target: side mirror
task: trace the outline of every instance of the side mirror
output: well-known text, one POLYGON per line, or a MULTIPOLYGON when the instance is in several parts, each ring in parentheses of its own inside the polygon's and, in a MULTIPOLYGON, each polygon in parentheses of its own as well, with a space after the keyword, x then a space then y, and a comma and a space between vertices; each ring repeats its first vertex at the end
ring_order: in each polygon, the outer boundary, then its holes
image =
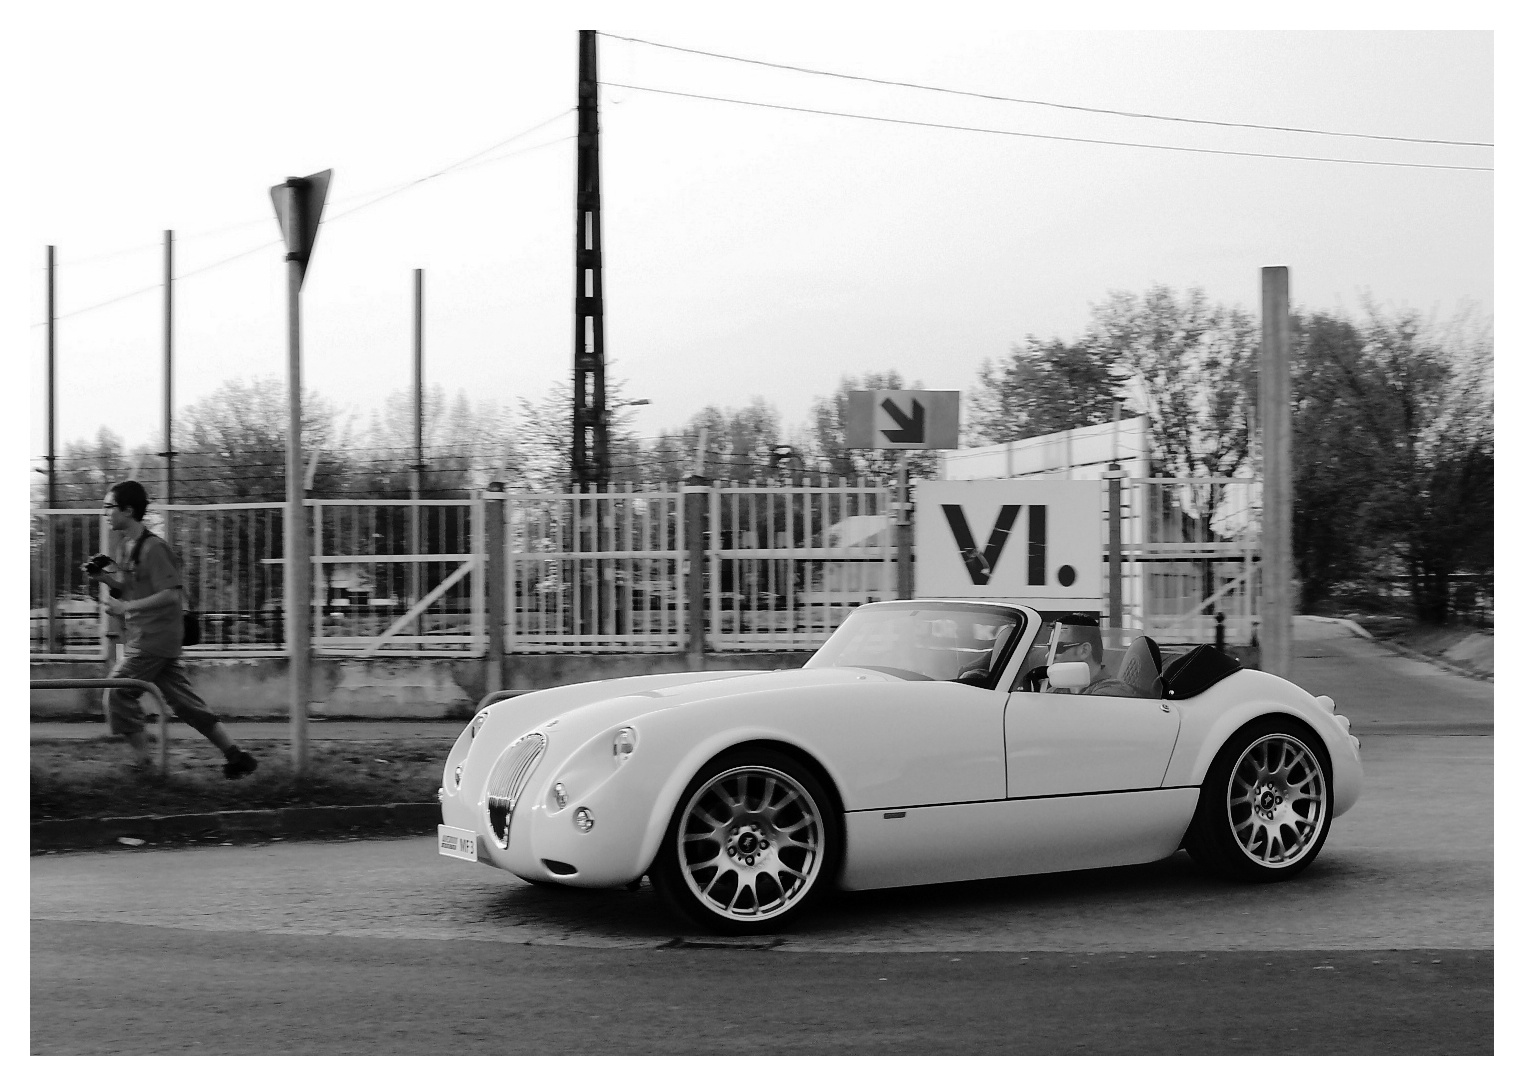
POLYGON ((1069 690, 1080 690, 1091 683, 1089 665, 1080 660, 1053 664, 1049 666, 1047 677, 1049 685, 1054 688, 1069 690))

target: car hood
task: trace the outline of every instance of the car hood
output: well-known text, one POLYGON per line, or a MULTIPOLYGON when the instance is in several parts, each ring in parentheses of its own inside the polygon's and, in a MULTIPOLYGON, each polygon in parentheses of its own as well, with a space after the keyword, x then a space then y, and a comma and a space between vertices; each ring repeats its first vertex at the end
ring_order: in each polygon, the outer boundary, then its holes
POLYGON ((903 682, 907 680, 863 668, 819 668, 770 671, 700 672, 611 679, 540 691, 496 703, 485 710, 486 719, 479 722, 478 737, 503 745, 531 731, 543 731, 556 747, 571 742, 581 743, 603 730, 634 718, 656 714, 652 723, 659 721, 662 710, 784 691, 859 683, 903 682))

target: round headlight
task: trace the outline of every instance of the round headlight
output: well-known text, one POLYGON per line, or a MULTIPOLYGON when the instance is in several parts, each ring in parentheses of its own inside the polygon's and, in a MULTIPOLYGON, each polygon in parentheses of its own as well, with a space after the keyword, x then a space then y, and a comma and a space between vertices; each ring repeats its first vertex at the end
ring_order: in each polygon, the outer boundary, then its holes
POLYGON ((577 830, 584 833, 589 833, 595 824, 592 812, 587 807, 578 807, 573 816, 574 824, 577 830))
POLYGON ((632 755, 637 741, 637 735, 634 729, 629 727, 620 728, 614 737, 612 753, 617 763, 622 763, 632 755))
POLYGON ((552 792, 553 797, 559 809, 565 809, 568 802, 568 796, 567 791, 563 783, 558 782, 553 785, 552 792))

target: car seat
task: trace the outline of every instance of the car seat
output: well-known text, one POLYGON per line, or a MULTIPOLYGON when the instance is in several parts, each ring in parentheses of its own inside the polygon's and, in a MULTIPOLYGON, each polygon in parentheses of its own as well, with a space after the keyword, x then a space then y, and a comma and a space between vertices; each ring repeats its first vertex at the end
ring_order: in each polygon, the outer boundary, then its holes
POLYGON ((1149 636, 1137 636, 1131 643, 1117 669, 1117 679, 1132 688, 1134 697, 1157 699, 1162 698, 1164 691, 1162 655, 1157 643, 1149 636))

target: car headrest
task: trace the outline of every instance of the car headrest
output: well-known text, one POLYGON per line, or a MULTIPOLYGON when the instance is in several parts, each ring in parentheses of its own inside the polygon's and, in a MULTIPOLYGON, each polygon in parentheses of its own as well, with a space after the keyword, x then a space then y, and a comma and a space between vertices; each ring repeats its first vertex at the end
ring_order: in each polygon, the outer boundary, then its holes
POLYGON ((1117 678, 1132 687, 1139 697, 1162 698, 1164 690, 1164 683, 1162 677, 1162 655, 1156 642, 1148 636, 1140 636, 1133 639, 1118 668, 1117 678))

